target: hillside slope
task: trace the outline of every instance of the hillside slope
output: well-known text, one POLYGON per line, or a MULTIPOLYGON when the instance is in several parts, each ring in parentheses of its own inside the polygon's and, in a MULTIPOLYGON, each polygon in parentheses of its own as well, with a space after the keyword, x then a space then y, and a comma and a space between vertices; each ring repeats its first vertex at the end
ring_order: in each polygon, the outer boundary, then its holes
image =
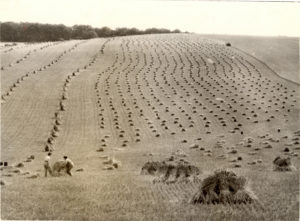
POLYGON ((44 49, 31 56, 25 61, 1 73, 2 94, 1 115, 1 161, 8 161, 11 166, 23 161, 24 167, 1 169, 1 179, 6 183, 1 188, 1 219, 89 220, 261 220, 297 220, 299 216, 299 127, 299 86, 276 75, 266 66, 254 58, 233 47, 227 47, 223 44, 197 35, 183 34, 137 36, 65 42, 44 49), (258 199, 253 204, 217 205, 193 205, 188 202, 207 176, 222 167, 246 177, 248 186, 258 199), (200 179, 193 182, 153 183, 151 177, 140 173, 145 162, 158 161, 173 161, 185 162, 196 166, 201 170, 200 179), (52 164, 67 154, 75 164, 72 177, 65 176, 44 178, 43 163, 46 145, 53 149, 52 164), (278 156, 289 156, 296 170, 289 172, 274 171, 272 161, 278 156), (29 155, 34 155, 35 159, 25 163, 29 155), (110 168, 109 158, 118 164, 110 168), (29 64, 36 63, 40 68, 29 64), (12 71, 19 68, 17 74, 12 71))

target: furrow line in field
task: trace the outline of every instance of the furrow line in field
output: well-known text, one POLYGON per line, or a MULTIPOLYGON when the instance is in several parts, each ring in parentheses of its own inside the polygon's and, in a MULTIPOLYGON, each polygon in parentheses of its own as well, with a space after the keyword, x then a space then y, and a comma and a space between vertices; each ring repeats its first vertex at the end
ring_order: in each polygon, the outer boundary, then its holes
MULTIPOLYGON (((26 48, 27 47, 32 46, 32 44, 28 43, 30 44, 25 44, 21 46, 15 45, 16 46, 11 46, 10 48, 5 50, 2 52, 0 53, 6 53, 14 51, 18 49, 26 48)), ((1 48, 1 50, 6 48, 4 47, 5 48, 1 48)), ((43 43, 39 43, 37 44, 41 44, 43 43)))
POLYGON ((119 127, 119 123, 117 122, 118 118, 116 110, 116 107, 113 106, 112 99, 109 95, 109 90, 110 86, 109 84, 109 80, 113 74, 117 72, 122 66, 117 67, 117 64, 126 64, 122 61, 121 63, 122 55, 117 54, 113 63, 110 67, 108 67, 98 74, 98 77, 95 85, 95 89, 97 97, 98 98, 97 103, 99 111, 98 119, 100 119, 99 126, 101 132, 102 130, 103 136, 101 142, 102 147, 106 147, 110 142, 110 145, 115 146, 118 139, 116 137, 118 136, 117 132, 114 127, 119 127), (111 108, 111 111, 107 110, 111 108))
POLYGON ((30 50, 26 52, 25 56, 23 56, 14 61, 9 63, 10 64, 3 65, 3 59, 1 65, 2 65, 1 67, 1 71, 8 69, 13 66, 15 65, 19 65, 22 64, 23 61, 29 58, 32 54, 37 52, 38 50, 42 51, 42 50, 52 46, 58 45, 62 43, 63 42, 55 42, 53 43, 49 43, 41 47, 39 47, 36 49, 30 49, 30 50))
MULTIPOLYGON (((43 141, 47 138, 46 128, 49 128, 50 123, 47 119, 51 118, 51 112, 55 110, 56 97, 60 96, 58 91, 61 86, 57 83, 66 77, 66 72, 70 71, 70 67, 76 67, 76 64, 84 64, 86 59, 80 60, 77 62, 73 62, 82 56, 82 50, 89 52, 92 46, 94 48, 92 39, 88 45, 75 51, 69 56, 63 58, 62 64, 53 67, 54 70, 46 69, 44 75, 36 75, 32 76, 31 80, 24 82, 23 89, 16 91, 16 96, 13 96, 5 106, 2 106, 2 113, 3 119, 2 127, 3 135, 6 139, 2 139, 2 146, 4 149, 9 146, 15 147, 14 149, 22 147, 22 150, 28 148, 36 152, 37 150, 39 152, 44 143, 43 141), (21 108, 25 111, 22 115, 18 115, 21 108), (31 109, 30 105, 34 104, 38 105, 31 109), (22 127, 27 129, 21 130, 22 127), (33 83, 35 82, 40 82, 37 84, 33 83), (14 139, 14 137, 18 137, 18 139, 14 139), (20 105, 25 104, 23 107, 20 105)), ((15 154, 14 157, 18 158, 19 154, 15 154)))
MULTIPOLYGON (((15 103, 14 102, 18 102, 26 100, 28 100, 28 94, 22 92, 21 97, 17 97, 11 102, 6 102, 6 106, 2 105, 2 115, 5 119, 9 113, 14 113, 18 111, 18 109, 14 109, 19 107, 16 105, 12 105, 15 103)), ((35 106, 35 108, 27 106, 30 105, 32 106, 33 103, 27 102, 25 106, 26 108, 26 110, 30 110, 29 115, 26 114, 28 113, 24 113, 26 117, 23 116, 19 118, 23 120, 21 121, 19 120, 17 125, 26 125, 26 121, 28 121, 28 119, 32 119, 32 115, 31 115, 33 111, 37 110, 37 106, 35 106)), ((6 134, 6 137, 10 139, 8 140, 14 140, 16 136, 17 138, 22 130, 22 127, 18 127, 14 132, 14 134, 6 134)), ((10 121, 7 125, 5 122, 5 131, 8 131, 11 125, 15 125, 16 121, 10 121)), ((38 84, 35 85, 36 88, 32 88, 32 89, 31 93, 34 94, 36 90, 37 92, 41 86, 38 84)), ((51 70, 51 68, 47 69, 45 69, 46 72, 51 70)), ((35 74, 33 77, 33 78, 37 78, 35 74)), ((43 102, 48 102, 48 99, 45 101, 43 102)), ((23 82, 23 84, 26 84, 26 82, 23 82)), ((40 96, 43 95, 42 93, 40 96)), ((12 142, 7 142, 10 143, 12 142)))
MULTIPOLYGON (((10 89, 9 87, 14 84, 17 80, 27 73, 29 73, 35 70, 39 70, 41 66, 46 66, 48 65, 50 61, 55 60, 60 54, 69 49, 76 43, 80 41, 81 40, 70 40, 72 41, 67 41, 57 45, 48 48, 44 50, 39 50, 34 53, 27 59, 22 62, 22 65, 15 65, 10 68, 3 71, 1 71, 1 94, 2 94, 10 89)), ((2 58, 3 62, 6 59, 10 59, 7 55, 2 58)), ((11 55, 14 61, 14 59, 15 55, 11 55)))
POLYGON ((5 103, 13 93, 20 85, 22 82, 26 80, 26 78, 30 77, 32 75, 41 73, 42 71, 47 69, 51 67, 53 65, 59 62, 62 58, 62 57, 76 49, 78 46, 86 42, 87 41, 81 41, 81 42, 74 44, 74 46, 65 51, 58 56, 57 57, 57 58, 52 61, 47 65, 45 65, 36 70, 27 73, 16 80, 16 82, 9 87, 9 91, 5 92, 4 93, 1 97, 1 103, 5 103))
MULTIPOLYGON (((53 151, 55 146, 56 140, 62 127, 63 118, 63 114, 66 110, 67 100, 69 99, 68 90, 69 92, 69 87, 74 79, 76 77, 81 74, 85 70, 86 70, 95 63, 95 62, 99 57, 100 54, 103 54, 103 51, 106 43, 110 41, 112 39, 108 39, 101 47, 91 58, 89 62, 81 68, 78 68, 68 75, 63 86, 63 92, 59 101, 59 108, 54 114, 54 125, 46 142, 46 144, 44 148, 45 151, 53 151)), ((62 142, 63 146, 66 141, 67 136, 65 136, 62 142)), ((71 130, 72 128, 67 126, 65 129, 67 129, 71 130)), ((69 130, 66 134, 70 134, 69 130)))

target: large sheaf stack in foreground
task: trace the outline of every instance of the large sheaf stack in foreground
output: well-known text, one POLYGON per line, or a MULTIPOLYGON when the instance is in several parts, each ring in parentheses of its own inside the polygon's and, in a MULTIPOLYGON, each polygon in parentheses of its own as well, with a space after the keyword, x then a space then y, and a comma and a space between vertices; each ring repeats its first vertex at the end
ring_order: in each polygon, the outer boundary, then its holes
POLYGON ((225 203, 232 204, 251 203, 254 201, 255 197, 250 191, 246 189, 246 179, 241 176, 237 176, 234 172, 223 170, 217 171, 212 175, 206 178, 203 182, 199 190, 193 197, 191 200, 191 203, 214 204, 225 203))

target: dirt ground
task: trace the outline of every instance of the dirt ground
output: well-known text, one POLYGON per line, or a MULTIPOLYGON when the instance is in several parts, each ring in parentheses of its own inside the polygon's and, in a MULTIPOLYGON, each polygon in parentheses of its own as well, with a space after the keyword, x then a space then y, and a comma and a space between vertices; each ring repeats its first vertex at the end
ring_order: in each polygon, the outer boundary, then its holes
MULTIPOLYGON (((276 71, 285 69, 290 73, 299 67, 288 67, 281 61, 282 57, 275 53, 279 41, 280 47, 288 51, 286 61, 300 60, 294 50, 295 40, 275 40, 271 51, 272 62, 259 56, 263 43, 249 44, 245 41, 239 51, 238 43, 246 40, 235 38, 230 47, 212 37, 190 34, 161 34, 100 39, 69 41, 54 43, 35 44, 9 51, 1 46, 1 161, 7 161, 12 167, 1 167, 1 180, 6 184, 1 186, 1 219, 86 220, 298 220, 299 216, 299 115, 299 85, 276 75, 269 67, 276 71), (218 169, 227 169, 247 178, 247 185, 257 198, 254 204, 215 205, 193 204, 189 202, 202 182, 153 183, 153 177, 141 174, 141 169, 146 162, 157 161, 167 161, 171 158, 175 160, 185 161, 200 168, 200 180, 204 179, 218 169), (45 177, 43 165, 46 154, 45 149, 46 143, 52 150, 51 164, 67 155, 74 163, 73 176, 45 177), (290 157, 295 170, 288 172, 274 171, 272 161, 278 156, 290 157), (22 161, 23 167, 13 167, 22 161), (257 52, 253 58, 250 49, 257 52)), ((258 38, 254 42, 265 41, 258 38)))

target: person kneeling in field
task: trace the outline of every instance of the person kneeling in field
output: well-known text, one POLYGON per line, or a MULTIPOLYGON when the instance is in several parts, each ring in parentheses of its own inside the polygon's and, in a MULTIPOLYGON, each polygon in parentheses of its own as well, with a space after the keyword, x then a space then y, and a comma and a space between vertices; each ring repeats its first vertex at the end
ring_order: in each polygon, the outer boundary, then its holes
POLYGON ((72 176, 72 175, 71 171, 74 166, 74 163, 66 156, 64 156, 64 159, 66 163, 66 171, 68 175, 72 176))

